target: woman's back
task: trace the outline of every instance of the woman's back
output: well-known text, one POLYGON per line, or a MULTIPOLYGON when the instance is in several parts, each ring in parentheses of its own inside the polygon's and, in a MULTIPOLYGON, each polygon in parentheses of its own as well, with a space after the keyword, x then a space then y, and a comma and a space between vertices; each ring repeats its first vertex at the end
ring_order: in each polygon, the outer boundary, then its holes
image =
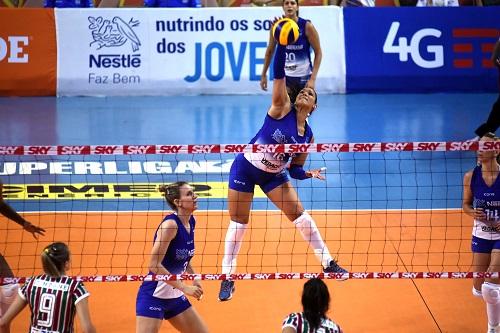
POLYGON ((73 323, 76 310, 75 305, 83 299, 89 296, 89 294, 82 283, 68 276, 52 277, 46 274, 44 274, 33 278, 21 288, 20 293, 21 297, 29 304, 31 311, 31 328, 46 331, 65 333, 73 332, 73 323))
POLYGON ((282 327, 284 329, 287 327, 294 329, 298 333, 340 333, 342 332, 340 328, 335 322, 328 318, 323 318, 319 327, 315 330, 311 332, 311 326, 301 311, 296 313, 292 313, 287 316, 284 321, 282 327))

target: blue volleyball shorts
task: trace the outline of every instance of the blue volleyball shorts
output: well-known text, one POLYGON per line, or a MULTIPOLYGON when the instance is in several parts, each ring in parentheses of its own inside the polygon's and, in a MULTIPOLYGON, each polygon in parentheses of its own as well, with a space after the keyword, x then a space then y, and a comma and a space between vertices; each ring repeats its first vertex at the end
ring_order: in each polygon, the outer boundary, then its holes
POLYGON ((493 249, 495 249, 500 250, 500 240, 491 240, 475 237, 477 236, 472 236, 471 248, 472 252, 477 253, 491 253, 493 249))
POLYGON ((178 315, 186 310, 191 307, 191 304, 185 295, 177 298, 169 299, 164 299, 155 297, 146 293, 139 292, 137 297, 136 304, 136 315, 146 317, 159 319, 163 319, 167 320, 174 317, 178 315))
POLYGON ((255 185, 259 185, 265 194, 290 180, 285 170, 277 173, 271 173, 263 171, 254 166, 245 158, 243 154, 238 154, 231 167, 229 177, 229 188, 241 192, 253 193, 255 185))

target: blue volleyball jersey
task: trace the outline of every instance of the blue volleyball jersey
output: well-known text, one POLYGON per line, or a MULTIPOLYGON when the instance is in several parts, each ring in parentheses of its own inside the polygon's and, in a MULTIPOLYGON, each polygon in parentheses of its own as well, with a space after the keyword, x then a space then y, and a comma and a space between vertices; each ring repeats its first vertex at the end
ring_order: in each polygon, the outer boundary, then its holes
MULTIPOLYGON (((192 215, 189 220, 190 231, 188 232, 177 215, 175 213, 166 216, 162 222, 162 223, 167 220, 174 220, 177 225, 177 231, 176 236, 172 239, 166 252, 161 262, 164 267, 172 274, 181 274, 185 273, 187 267, 195 252, 194 245, 194 238, 195 220, 192 215)), ((139 292, 145 292, 159 298, 176 298, 184 295, 181 291, 162 281, 145 281, 141 286, 139 292)), ((155 233, 154 240, 156 241, 158 230, 161 225, 161 223, 155 233)))
POLYGON ((482 208, 487 216, 487 222, 485 222, 474 220, 473 235, 480 238, 494 240, 500 239, 500 176, 495 180, 491 187, 486 184, 482 176, 482 170, 481 166, 476 166, 473 171, 470 188, 473 195, 473 208, 482 208))
MULTIPOLYGON (((313 134, 311 129, 306 120, 304 136, 299 136, 297 128, 297 112, 292 105, 290 112, 282 118, 278 120, 273 118, 267 114, 263 125, 254 138, 249 142, 252 144, 291 144, 308 143, 312 141, 313 134)), ((295 155, 293 154, 261 152, 259 153, 245 153, 245 158, 256 167, 261 170, 272 173, 277 173, 281 171, 285 168, 288 160, 295 155)))
POLYGON ((306 35, 306 24, 309 21, 299 17, 297 22, 299 29, 299 36, 298 40, 294 44, 286 45, 286 53, 285 72, 286 76, 293 77, 302 77, 310 75, 312 73, 312 69, 310 44, 306 35))

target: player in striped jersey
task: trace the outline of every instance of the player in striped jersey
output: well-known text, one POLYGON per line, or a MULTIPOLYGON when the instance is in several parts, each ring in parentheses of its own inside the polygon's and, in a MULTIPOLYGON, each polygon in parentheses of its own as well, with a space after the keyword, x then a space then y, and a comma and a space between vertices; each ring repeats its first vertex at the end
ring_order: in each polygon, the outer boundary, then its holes
MULTIPOLYGON (((160 188, 174 213, 166 216, 157 228, 154 238, 154 242, 149 265, 149 274, 173 274, 194 273, 190 263, 195 251, 194 244, 194 232, 196 223, 193 213, 197 208, 197 196, 193 189, 188 183, 180 181, 160 188)), ((186 296, 190 296, 200 300, 203 295, 203 290, 199 281, 193 281, 193 285, 188 285, 180 281, 144 281, 139 289, 136 302, 136 333, 152 333, 159 332, 163 320, 168 320, 178 331, 186 333, 208 333, 208 329, 200 316, 192 306, 186 296)))
POLYGON ((73 325, 75 313, 78 315, 83 333, 96 333, 90 318, 88 299, 89 294, 82 283, 64 274, 69 269, 70 253, 66 244, 59 242, 51 244, 44 249, 41 256, 44 274, 32 278, 20 289, 17 298, 4 316, 0 320, 0 326, 8 325, 25 306, 29 304, 31 311, 30 333, 74 333, 73 325))
MULTIPOLYGON (((22 226, 25 231, 32 233, 33 237, 37 240, 39 235, 44 235, 45 230, 28 222, 3 200, 3 184, 0 179, 0 214, 4 215, 4 216, 22 226)), ((15 298, 18 288, 18 284, 0 284, 0 317, 5 313, 15 298)), ((4 257, 0 253, 0 277, 15 277, 10 267, 4 257)), ((9 333, 10 331, 9 326, 0 327, 0 333, 9 333)))
MULTIPOLYGON (((475 272, 500 272, 500 166, 496 159, 499 151, 489 151, 478 151, 477 156, 479 165, 465 174, 463 182, 463 201, 462 205, 463 211, 474 219, 473 223, 471 247, 473 254, 473 261, 472 265, 475 272)), ((472 292, 474 296, 481 297, 486 303, 488 322, 488 333, 500 333, 500 279, 482 279, 476 278, 473 282, 472 292)), ((494 133, 488 133, 481 138, 481 142, 496 141, 494 133)))
POLYGON ((330 297, 328 289, 326 285, 321 279, 313 278, 305 283, 302 295, 302 299, 303 311, 289 314, 285 319, 282 326, 282 333, 341 333, 343 332, 339 325, 326 316, 326 314, 329 308, 330 297))

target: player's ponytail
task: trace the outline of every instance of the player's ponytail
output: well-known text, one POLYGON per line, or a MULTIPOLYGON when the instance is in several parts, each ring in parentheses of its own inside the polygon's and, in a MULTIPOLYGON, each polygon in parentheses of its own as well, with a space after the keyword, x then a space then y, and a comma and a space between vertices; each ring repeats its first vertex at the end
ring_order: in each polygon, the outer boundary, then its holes
POLYGON ((162 185, 159 187, 159 191, 163 194, 167 202, 171 208, 175 211, 177 211, 177 205, 175 204, 175 200, 180 198, 180 189, 183 185, 187 185, 188 183, 184 181, 180 181, 167 185, 162 185))
POLYGON ((304 317, 305 317, 310 325, 313 332, 317 330, 321 326, 322 319, 326 317, 326 313, 329 308, 330 297, 328 289, 325 283, 321 279, 313 278, 305 283, 302 295, 302 301, 304 317))
POLYGON ((43 268, 45 273, 53 277, 59 277, 65 274, 66 263, 70 260, 70 254, 68 246, 64 243, 60 242, 56 242, 51 244, 44 248, 42 252, 41 257, 43 268))

